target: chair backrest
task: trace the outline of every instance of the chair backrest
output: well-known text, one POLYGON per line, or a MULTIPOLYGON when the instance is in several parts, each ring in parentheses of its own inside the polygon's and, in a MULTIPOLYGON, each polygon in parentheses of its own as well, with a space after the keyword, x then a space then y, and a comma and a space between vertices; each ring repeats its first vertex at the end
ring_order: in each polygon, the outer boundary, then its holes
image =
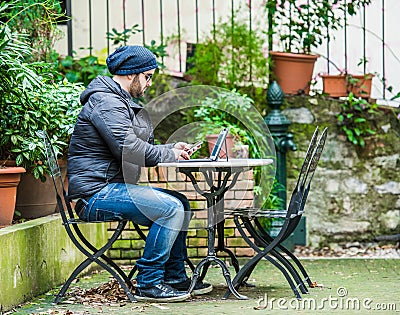
POLYGON ((319 129, 318 126, 315 130, 306 153, 297 181, 296 185, 293 191, 290 199, 287 213, 286 217, 290 218, 291 217, 298 214, 300 210, 303 198, 305 181, 307 177, 307 173, 312 160, 313 153, 314 153, 317 141, 319 129))
POLYGON ((296 184, 295 191, 301 189, 301 187, 304 187, 305 182, 310 163, 311 163, 312 157, 316 147, 319 130, 318 126, 315 130, 306 153, 306 155, 302 165, 298 179, 296 184))
POLYGON ((310 189, 311 181, 314 175, 316 169, 324 147, 326 142, 327 134, 327 128, 325 128, 322 133, 322 134, 319 139, 311 159, 311 163, 309 165, 304 181, 304 186, 305 188, 303 196, 302 204, 302 208, 304 208, 304 205, 310 189))
POLYGON ((56 155, 53 147, 50 141, 50 139, 46 131, 41 130, 36 133, 43 141, 45 151, 47 160, 47 165, 49 169, 54 185, 56 193, 57 203, 63 221, 65 224, 68 220, 67 213, 70 218, 74 218, 74 213, 72 209, 71 205, 67 198, 67 193, 66 193, 59 165, 57 161, 56 155))
POLYGON ((311 181, 315 172, 326 141, 327 133, 327 128, 324 129, 319 139, 318 140, 318 135, 319 131, 317 127, 310 142, 295 188, 293 191, 289 204, 288 210, 287 217, 292 217, 297 215, 303 211, 310 187, 311 181))
POLYGON ((283 227, 274 241, 277 243, 287 238, 294 230, 297 226, 303 213, 306 200, 310 189, 310 185, 316 168, 326 141, 327 133, 327 128, 325 128, 320 138, 317 141, 318 127, 315 131, 310 143, 297 183, 290 200, 288 209, 283 227))

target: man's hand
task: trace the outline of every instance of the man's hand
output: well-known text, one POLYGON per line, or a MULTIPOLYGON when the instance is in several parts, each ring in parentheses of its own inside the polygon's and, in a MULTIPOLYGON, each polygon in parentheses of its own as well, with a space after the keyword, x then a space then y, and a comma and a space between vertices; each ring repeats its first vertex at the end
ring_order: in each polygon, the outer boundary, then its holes
POLYGON ((174 148, 182 150, 185 150, 189 155, 190 156, 200 148, 203 142, 204 141, 200 141, 194 144, 190 144, 183 142, 179 142, 174 145, 174 148))
POLYGON ((194 145, 183 142, 176 142, 173 149, 175 153, 176 159, 190 159, 190 156, 195 152, 201 147, 202 142, 203 141, 199 142, 194 145), (178 151, 184 151, 184 153, 182 152, 180 152, 177 158, 178 151))
POLYGON ((183 142, 177 142, 176 144, 175 142, 174 148, 180 150, 188 150, 191 146, 190 144, 183 142))
POLYGON ((188 152, 182 149, 172 148, 174 149, 172 149, 175 155, 175 159, 178 160, 189 160, 190 158, 190 156, 188 152))

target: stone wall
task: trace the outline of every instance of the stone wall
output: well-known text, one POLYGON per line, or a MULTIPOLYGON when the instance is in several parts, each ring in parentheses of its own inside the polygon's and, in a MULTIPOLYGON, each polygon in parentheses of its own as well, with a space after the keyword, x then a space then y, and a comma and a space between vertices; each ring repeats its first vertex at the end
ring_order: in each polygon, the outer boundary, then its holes
POLYGON ((288 196, 294 186, 300 166, 315 126, 328 127, 328 139, 322 156, 314 177, 306 206, 308 242, 312 247, 324 246, 343 241, 361 241, 368 242, 373 241, 377 235, 400 233, 400 123, 393 109, 380 107, 378 113, 370 123, 376 134, 366 138, 366 148, 357 147, 348 141, 338 126, 336 116, 340 109, 340 102, 328 99, 303 97, 285 98, 284 113, 292 123, 290 130, 294 135, 298 151, 288 153, 288 196))
MULTIPOLYGON (((288 200, 293 189, 310 140, 316 126, 328 127, 328 136, 324 151, 313 179, 305 210, 307 229, 307 243, 312 247, 329 246, 343 241, 371 242, 378 235, 400 233, 400 122, 391 109, 380 108, 376 120, 371 122, 377 133, 366 139, 365 149, 358 148, 348 141, 338 127, 336 115, 341 110, 339 101, 330 99, 303 97, 285 98, 284 113, 292 123, 288 130, 293 133, 298 150, 287 154, 288 200)), ((154 186, 175 189, 184 193, 190 201, 192 208, 196 213, 188 234, 188 245, 189 257, 197 258, 206 256, 206 232, 204 228, 205 216, 205 200, 194 191, 191 183, 173 170, 149 168, 141 182, 149 182, 154 186)), ((109 253, 113 258, 130 263, 141 256, 144 243, 131 226, 115 244, 109 253)), ((253 251, 242 239, 229 218, 226 223, 225 242, 234 253, 240 257, 248 257, 253 255, 253 251)), ((235 190, 227 193, 226 203, 236 204, 244 196, 244 204, 252 203, 252 173, 246 173, 235 186, 235 190)), ((110 230, 114 227, 111 223, 110 230)))
MULTIPOLYGON (((55 214, 2 228, 0 230, 0 314, 12 314, 6 311, 19 304, 28 301, 32 298, 48 291, 65 282, 72 272, 86 257, 76 247, 69 238, 62 223, 61 214, 55 214)), ((91 241, 93 245, 99 248, 107 242, 107 225, 103 224, 85 224, 80 227, 85 236, 91 241)), ((98 268, 98 264, 92 263, 83 274, 94 268, 98 268)))

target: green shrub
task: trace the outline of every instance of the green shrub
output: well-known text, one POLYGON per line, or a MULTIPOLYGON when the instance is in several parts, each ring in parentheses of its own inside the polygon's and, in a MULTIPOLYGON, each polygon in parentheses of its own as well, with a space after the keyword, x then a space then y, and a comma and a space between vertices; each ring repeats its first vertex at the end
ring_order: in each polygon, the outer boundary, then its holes
MULTIPOLYGON (((66 81, 55 84, 50 81, 53 76, 53 70, 50 64, 43 62, 32 62, 34 53, 27 36, 13 29, 7 24, 8 16, 13 4, 0 3, 0 21, 6 21, 0 23, 0 91, 2 96, 0 100, 0 160, 15 160, 17 164, 23 166, 37 178, 44 180, 45 167, 42 162, 45 158, 41 140, 36 136, 36 131, 42 129, 47 130, 58 153, 65 153, 68 147, 67 143, 80 108, 79 97, 83 87, 66 81)), ((49 1, 43 1, 36 4, 40 6, 45 5, 49 1)))
POLYGON ((254 101, 255 106, 259 112, 264 113, 266 106, 266 87, 268 79, 268 68, 267 61, 262 52, 263 50, 264 40, 253 31, 250 30, 247 22, 237 18, 232 21, 226 22, 219 22, 215 27, 215 31, 210 34, 202 41, 195 45, 194 57, 189 57, 187 61, 191 66, 186 75, 191 78, 191 84, 196 85, 208 85, 222 87, 230 90, 234 89, 243 94, 249 95, 254 101))
POLYGON ((377 104, 370 104, 367 100, 360 98, 354 96, 353 93, 350 93, 346 101, 341 103, 341 112, 337 115, 338 123, 340 127, 343 131, 350 142, 357 146, 364 147, 365 145, 365 137, 375 134, 372 124, 374 115, 378 115, 376 110, 378 106, 377 104))

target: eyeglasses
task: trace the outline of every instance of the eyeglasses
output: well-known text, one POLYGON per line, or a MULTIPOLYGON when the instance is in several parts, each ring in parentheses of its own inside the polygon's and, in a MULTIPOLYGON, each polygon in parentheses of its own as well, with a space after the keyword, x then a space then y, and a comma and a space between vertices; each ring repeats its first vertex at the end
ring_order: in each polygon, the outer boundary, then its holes
POLYGON ((152 78, 153 74, 151 74, 141 73, 145 76, 146 82, 147 84, 151 79, 152 81, 152 78))

